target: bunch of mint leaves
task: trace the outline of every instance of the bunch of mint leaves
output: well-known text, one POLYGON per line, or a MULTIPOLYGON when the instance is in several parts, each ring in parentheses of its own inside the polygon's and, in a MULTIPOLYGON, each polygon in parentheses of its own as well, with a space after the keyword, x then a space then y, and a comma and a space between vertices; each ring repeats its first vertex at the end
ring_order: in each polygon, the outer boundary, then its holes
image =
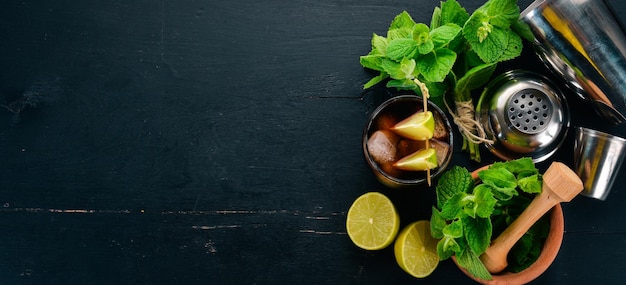
MULTIPOLYGON (((480 183, 476 184, 471 174, 466 168, 455 166, 442 175, 436 187, 437 205, 433 206, 431 218, 431 235, 439 240, 436 251, 442 261, 456 255, 457 263, 473 275, 484 280, 492 280, 491 275, 479 258, 484 253, 491 242, 492 237, 496 237, 523 212, 535 195, 541 193, 542 177, 531 158, 522 158, 515 160, 494 163, 487 169, 477 172, 480 183)), ((543 217, 519 240, 509 254, 509 264, 508 271, 515 272, 523 270, 536 260, 549 230, 548 221, 543 217)))
POLYGON ((450 93, 456 108, 455 114, 462 117, 454 123, 465 125, 459 127, 463 137, 463 150, 470 152, 470 158, 476 161, 480 161, 478 145, 485 135, 477 131, 472 100, 471 91, 485 85, 495 70, 497 63, 515 58, 520 55, 523 46, 522 37, 531 41, 534 37, 527 24, 519 20, 520 11, 516 0, 490 0, 470 14, 455 0, 447 0, 434 9, 430 25, 415 22, 408 12, 404 11, 395 17, 389 27, 386 37, 374 33, 371 42, 372 50, 366 55, 360 57, 360 62, 363 67, 379 72, 376 76, 364 84, 364 90, 385 81, 387 87, 402 90, 411 90, 418 94, 424 95, 421 86, 426 86, 431 100, 443 108, 444 104, 444 94, 450 93))

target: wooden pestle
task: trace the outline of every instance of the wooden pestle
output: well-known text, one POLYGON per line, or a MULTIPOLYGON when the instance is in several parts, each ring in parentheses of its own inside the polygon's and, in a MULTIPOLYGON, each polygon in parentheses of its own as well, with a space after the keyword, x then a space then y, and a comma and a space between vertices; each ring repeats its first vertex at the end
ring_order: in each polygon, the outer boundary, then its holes
POLYGON ((508 265, 507 256, 510 250, 529 228, 549 210, 558 203, 570 201, 583 190, 583 184, 580 178, 568 167, 564 164, 559 162, 553 162, 543 176, 543 181, 542 192, 537 196, 533 200, 517 219, 504 230, 492 243, 480 257, 488 270, 492 273, 497 273, 503 270, 508 265))

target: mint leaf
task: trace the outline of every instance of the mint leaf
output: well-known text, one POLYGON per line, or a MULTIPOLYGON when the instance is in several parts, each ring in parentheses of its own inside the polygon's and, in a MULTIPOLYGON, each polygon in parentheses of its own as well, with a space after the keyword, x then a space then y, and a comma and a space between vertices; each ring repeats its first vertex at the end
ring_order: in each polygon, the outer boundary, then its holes
POLYGON ((431 18, 430 28, 433 29, 434 29, 440 26, 441 24, 442 11, 440 7, 435 7, 431 18))
POLYGON ((500 61, 501 58, 505 51, 508 47, 508 42, 509 38, 506 31, 497 27, 495 27, 487 33, 484 39, 480 40, 478 37, 481 32, 477 29, 474 36, 471 39, 466 37, 470 45, 482 60, 486 63, 492 63, 500 61))
POLYGON ((442 25, 446 24, 451 23, 455 24, 459 26, 463 26, 469 17, 469 15, 466 10, 466 9, 461 6, 456 0, 449 0, 441 3, 441 20, 440 24, 442 25))
POLYGON ((456 218, 460 218, 464 213, 464 207, 468 202, 464 199, 469 195, 464 192, 458 192, 451 197, 446 201, 442 207, 441 216, 449 220, 455 219, 456 218))
POLYGON ((396 79, 411 79, 417 76, 418 72, 418 68, 417 70, 415 60, 406 58, 404 58, 399 62, 398 62, 384 58, 382 61, 382 66, 385 72, 389 74, 391 78, 396 79))
POLYGON ((400 38, 410 38, 411 36, 412 30, 415 23, 414 21, 407 11, 403 11, 394 18, 391 23, 387 33, 387 37, 388 41, 400 38))
POLYGON ((417 42, 419 54, 426 54, 432 51, 434 47, 434 44, 431 38, 430 33, 430 29, 425 24, 419 23, 414 26, 413 31, 413 39, 417 42))
POLYGON ((514 57, 518 39, 508 34, 510 25, 518 21, 519 14, 519 10, 514 0, 511 7, 511 0, 492 0, 486 3, 483 9, 478 9, 472 14, 463 27, 463 35, 472 48, 484 62, 489 63, 500 61, 514 57), (509 39, 514 41, 509 47, 509 39), (507 21, 509 24, 502 24, 507 21), (505 56, 502 55, 507 51, 505 56))
POLYGON ((489 218, 494 210, 494 207, 497 201, 491 191, 491 187, 484 184, 481 184, 474 188, 474 194, 468 194, 464 192, 458 192, 446 201, 443 206, 440 214, 442 217, 450 220, 467 216, 474 218, 478 216, 480 217, 489 218))
POLYGON ((418 53, 423 55, 432 52, 434 48, 434 44, 432 40, 430 38, 423 43, 418 45, 418 53))
POLYGON ((442 48, 438 49, 419 58, 419 69, 422 75, 427 81, 436 82, 442 82, 450 72, 456 60, 456 53, 448 49, 442 48))
POLYGON ((420 44, 425 42, 430 39, 430 33, 429 35, 430 30, 428 26, 422 23, 419 23, 414 25, 412 33, 413 39, 417 41, 420 44))
POLYGON ((492 276, 491 275, 477 255, 468 247, 460 253, 456 255, 457 262, 471 274, 476 277, 486 280, 491 280, 492 276))
POLYGON ((504 51, 501 55, 496 61, 499 62, 506 61, 517 57, 521 55, 522 50, 523 46, 522 40, 520 36, 511 30, 505 30, 507 38, 507 45, 504 51))
POLYGON ((456 92, 470 91, 484 85, 488 82, 496 68, 497 65, 494 62, 489 64, 483 64, 470 69, 466 74, 458 80, 455 89, 456 92))
POLYGON ((504 168, 491 168, 479 172, 478 175, 484 184, 490 186, 492 189, 494 197, 499 200, 510 200, 514 196, 519 195, 516 189, 517 185, 517 180, 513 173, 504 168))
POLYGON ((490 169, 483 170, 478 172, 478 176, 482 181, 484 183, 488 185, 493 186, 500 188, 513 188, 517 187, 517 181, 515 175, 508 170, 504 168, 488 168, 490 169))
POLYGON ((542 176, 539 171, 535 166, 531 158, 527 157, 518 159, 504 162, 498 162, 493 164, 490 168, 502 168, 506 169, 515 175, 517 180, 518 186, 521 190, 527 193, 540 193, 542 188, 542 176))
POLYGON ((514 0, 491 0, 482 7, 478 9, 473 13, 465 24, 463 30, 463 34, 471 47, 485 63, 492 63, 507 60, 519 56, 518 51, 521 51, 521 38, 508 28, 519 20, 519 8, 514 0))
POLYGON ((400 67, 402 72, 404 72, 405 76, 403 77, 406 79, 412 79, 416 77, 419 73, 419 69, 416 69, 416 63, 414 59, 404 58, 403 58, 400 63, 400 67))
POLYGON ((463 27, 463 34, 467 41, 471 43, 474 42, 482 42, 488 35, 491 30, 489 30, 489 17, 486 13, 476 10, 469 18, 465 23, 463 27))
POLYGON ((527 193, 536 194, 537 194, 541 193, 542 189, 542 181, 539 174, 535 174, 533 175, 521 178, 518 181, 518 185, 521 190, 527 193))
POLYGON ((404 78, 406 74, 402 71, 400 63, 396 61, 386 58, 382 58, 381 61, 381 66, 384 72, 388 73, 389 74, 391 78, 396 79, 404 79, 404 78))
POLYGON ((414 56, 418 47, 417 42, 410 38, 399 38, 390 41, 386 49, 386 53, 387 57, 393 60, 399 61, 406 57, 410 58, 414 56))
POLYGON ((449 23, 432 30, 430 33, 431 38, 435 48, 440 48, 444 47, 457 37, 457 35, 461 32, 462 28, 454 23, 449 23))
POLYGON ((386 87, 391 88, 396 88, 402 90, 415 90, 419 89, 418 85, 412 80, 408 79, 395 79, 387 82, 386 87))
POLYGON ((500 162, 493 163, 491 167, 490 165, 490 169, 502 168, 506 169, 510 172, 517 176, 524 173, 528 173, 530 175, 539 173, 539 172, 531 158, 527 157, 517 159, 508 161, 500 162))
POLYGON ((463 225, 461 220, 456 220, 446 226, 442 230, 443 236, 437 245, 437 251, 439 256, 442 261, 461 251, 463 247, 456 241, 463 236, 463 225))
POLYGON ((443 230, 447 225, 446 219, 442 216, 438 210, 433 206, 432 209, 431 217, 430 222, 431 230, 431 234, 434 238, 439 239, 443 238, 444 237, 443 230))
POLYGON ((383 71, 381 71, 379 75, 374 77, 364 84, 363 88, 366 89, 370 88, 379 83, 383 81, 388 78, 389 78, 389 74, 383 71))
POLYGON ((360 56, 360 63, 363 67, 379 71, 384 71, 383 62, 384 57, 379 55, 368 55, 364 56, 360 56))
POLYGON ((518 191, 514 188, 501 188, 490 186, 494 189, 492 189, 492 193, 493 193, 495 198, 501 201, 507 201, 511 199, 515 196, 519 195, 518 191))
POLYGON ((460 220, 456 220, 444 227, 442 231, 444 235, 444 237, 455 238, 459 238, 463 236, 463 222, 459 219, 460 220))
POLYGON ((372 47, 372 51, 375 51, 377 54, 384 55, 386 54, 388 43, 386 38, 378 35, 374 33, 372 37, 371 43, 372 47))
POLYGON ((490 187, 483 184, 480 184, 474 188, 473 199, 473 207, 471 208, 474 214, 479 217, 485 218, 489 218, 493 212, 497 201, 494 197, 490 187))
POLYGON ((440 178, 436 187, 437 205, 438 208, 441 209, 446 201, 457 193, 462 192, 468 192, 473 187, 474 181, 469 171, 465 168, 458 166, 453 166, 452 168, 442 174, 440 178))
MULTIPOLYGON (((441 20, 439 26, 441 26, 449 24, 458 26, 463 27, 469 16, 465 9, 455 0, 449 0, 441 3, 441 20)), ((466 42, 461 31, 459 34, 447 44, 448 48, 459 54, 463 53, 467 51, 466 47, 466 42)), ((431 29, 435 29, 436 27, 431 26, 431 29)))
POLYGON ((416 24, 414 20, 412 18, 407 11, 403 11, 395 17, 392 21, 390 25, 389 30, 398 29, 410 28, 411 29, 416 24))
POLYGON ((412 32, 412 27, 406 27, 408 28, 403 28, 391 29, 387 31, 387 40, 390 41, 397 39, 404 38, 411 38, 412 32))
POLYGON ((490 24, 507 30, 510 26, 512 24, 518 20, 520 15, 520 10, 516 3, 516 0, 490 0, 489 5, 487 9, 487 13, 490 18, 490 24))
POLYGON ((440 259, 441 260, 445 260, 449 258, 457 253, 462 251, 462 249, 458 242, 453 238, 448 237, 444 237, 438 242, 437 247, 437 253, 440 259))
POLYGON ((492 232, 492 226, 490 218, 473 218, 467 217, 463 218, 463 222, 465 233, 465 235, 468 245, 472 251, 478 255, 483 254, 491 242, 492 232))

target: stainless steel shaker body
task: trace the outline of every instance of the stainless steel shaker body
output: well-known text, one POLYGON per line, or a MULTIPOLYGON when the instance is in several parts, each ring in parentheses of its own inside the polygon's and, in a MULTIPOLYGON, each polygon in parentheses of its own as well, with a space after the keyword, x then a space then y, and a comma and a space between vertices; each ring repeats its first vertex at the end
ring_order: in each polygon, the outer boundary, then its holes
POLYGON ((591 102, 597 112, 603 117, 616 124, 626 122, 626 38, 622 29, 604 1, 600 0, 535 0, 521 15, 521 19, 528 24, 535 35, 535 50, 544 63, 558 76, 562 78, 571 90, 580 97, 591 102))

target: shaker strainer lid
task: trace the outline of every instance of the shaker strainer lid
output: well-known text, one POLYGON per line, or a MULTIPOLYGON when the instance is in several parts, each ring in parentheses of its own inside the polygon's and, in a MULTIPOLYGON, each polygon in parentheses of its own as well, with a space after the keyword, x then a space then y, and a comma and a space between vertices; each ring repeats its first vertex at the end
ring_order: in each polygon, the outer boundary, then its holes
POLYGON ((522 70, 512 70, 497 77, 487 85, 478 102, 477 107, 476 118, 481 124, 488 136, 494 143, 485 145, 490 151, 501 159, 508 160, 524 157, 530 157, 536 162, 544 161, 557 151, 565 139, 567 130, 569 126, 569 111, 564 97, 551 81, 539 74, 522 70))

